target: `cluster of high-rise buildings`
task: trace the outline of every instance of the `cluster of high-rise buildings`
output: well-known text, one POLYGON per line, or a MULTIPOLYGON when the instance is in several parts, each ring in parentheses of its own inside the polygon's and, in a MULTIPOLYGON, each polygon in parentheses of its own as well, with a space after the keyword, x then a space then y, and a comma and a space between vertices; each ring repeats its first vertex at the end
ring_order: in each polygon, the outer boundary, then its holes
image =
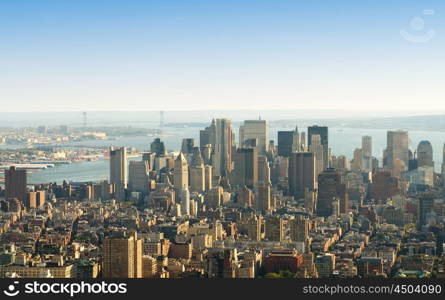
POLYGON ((5 189, 2 193, 0 221, 0 277, 39 277, 172 278, 195 277, 248 278, 291 275, 297 277, 413 277, 444 276, 443 241, 445 237, 445 174, 435 172, 431 142, 421 141, 416 149, 410 149, 408 131, 388 131, 386 148, 380 162, 374 155, 371 136, 362 136, 361 148, 354 149, 352 159, 332 153, 329 143, 329 129, 325 126, 311 126, 301 133, 298 129, 277 132, 277 141, 270 140, 267 120, 246 120, 239 128, 238 142, 230 119, 213 119, 210 125, 199 132, 199 143, 192 138, 183 139, 180 151, 169 152, 161 138, 155 139, 140 160, 127 161, 126 147, 110 149, 110 175, 107 181, 76 184, 45 184, 28 188, 25 171, 13 168, 5 171, 5 189))

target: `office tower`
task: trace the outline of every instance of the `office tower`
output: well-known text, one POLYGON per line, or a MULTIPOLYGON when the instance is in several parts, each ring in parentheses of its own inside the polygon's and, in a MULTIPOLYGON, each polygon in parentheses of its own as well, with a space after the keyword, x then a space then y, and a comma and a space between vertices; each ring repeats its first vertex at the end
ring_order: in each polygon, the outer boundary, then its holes
POLYGON ((182 152, 181 151, 175 160, 174 165, 174 185, 175 189, 179 190, 184 189, 188 189, 189 183, 188 164, 186 159, 182 152))
MULTIPOLYGON (((210 140, 211 129, 210 131, 211 126, 209 127, 204 128, 206 129, 200 130, 200 148, 202 149, 208 145, 211 145, 211 138, 210 140)), ((214 121, 215 120, 212 120, 212 125, 214 121)))
POLYGON ((425 140, 420 142, 417 148, 417 153, 418 167, 434 167, 433 156, 433 149, 431 143, 425 140))
POLYGON ((270 184, 270 168, 267 159, 267 157, 262 155, 259 155, 258 158, 258 182, 266 184, 270 184))
POLYGON ((275 241, 280 242, 284 241, 284 221, 281 217, 277 216, 270 216, 265 218, 265 238, 270 241, 275 241))
POLYGON ((137 238, 137 233, 117 232, 112 232, 111 235, 105 238, 102 247, 102 276, 105 278, 142 278, 142 240, 137 238))
POLYGON ((144 161, 148 162, 149 170, 150 171, 154 170, 155 161, 156 153, 150 152, 145 152, 143 153, 142 154, 142 161, 144 161))
POLYGON ((278 131, 278 155, 284 157, 289 157, 292 152, 293 143, 294 137, 294 131, 278 131))
POLYGON ((184 138, 182 141, 181 152, 185 154, 185 155, 189 155, 193 153, 194 145, 195 147, 194 143, 195 143, 193 138, 184 138))
POLYGON ((284 185, 288 185, 288 174, 289 162, 289 158, 285 157, 277 156, 279 157, 275 157, 273 163, 271 173, 271 182, 275 185, 280 184, 281 186, 284 185))
POLYGON ((247 225, 247 231, 249 239, 256 241, 260 241, 261 239, 261 229, 262 217, 260 216, 254 216, 248 220, 247 225))
POLYGON ((304 151, 308 151, 307 150, 306 133, 305 132, 301 132, 300 137, 299 143, 300 145, 300 150, 298 151, 306 152, 304 151))
POLYGON ((212 183, 213 173, 213 168, 211 165, 207 165, 204 167, 205 171, 205 190, 208 191, 213 187, 213 181, 212 183))
POLYGON ((272 208, 271 195, 271 189, 269 184, 258 183, 256 190, 255 205, 255 206, 258 211, 266 212, 271 210, 272 208))
POLYGON ((149 189, 148 181, 149 181, 149 161, 129 161, 129 167, 128 186, 131 192, 135 192, 148 193, 149 189))
POLYGON ((5 170, 5 198, 7 199, 16 198, 24 203, 27 199, 27 170, 18 170, 15 166, 11 166, 9 170, 5 170))
POLYGON ((293 220, 292 218, 289 222, 290 226, 290 236, 292 241, 297 242, 304 242, 306 247, 309 235, 309 221, 305 216, 301 215, 297 215, 293 220))
POLYGON ((324 167, 323 154, 323 146, 321 143, 321 139, 320 135, 315 134, 311 136, 311 144, 309 148, 309 151, 313 153, 315 157, 315 175, 318 179, 318 175, 322 172, 324 167))
POLYGON ((297 152, 301 151, 300 148, 300 138, 298 133, 298 129, 297 128, 293 131, 278 131, 278 156, 286 157, 290 157, 291 152, 297 152))
POLYGON ((154 153, 158 156, 163 156, 167 154, 166 148, 164 144, 164 142, 162 142, 160 138, 155 138, 155 139, 150 145, 150 151, 154 153))
POLYGON ((370 186, 370 198, 379 203, 386 203, 386 199, 387 200, 399 193, 399 179, 391 175, 391 172, 387 171, 379 171, 374 173, 372 179, 372 183, 370 186))
POLYGON ((358 172, 362 170, 362 164, 363 158, 362 153, 362 149, 358 148, 356 148, 353 153, 353 158, 351 164, 351 170, 358 172))
POLYGON ((387 131, 387 147, 385 153, 385 162, 384 167, 391 171, 394 176, 400 176, 401 172, 406 170, 408 166, 409 155, 408 142, 409 144, 408 136, 408 132, 398 130, 400 131, 387 131))
POLYGON ((197 192, 201 193, 206 190, 205 189, 205 172, 204 161, 201 155, 199 147, 195 147, 193 151, 193 155, 191 164, 190 169, 190 190, 193 192, 197 192))
POLYGON ((232 169, 234 139, 234 135, 232 130, 231 121, 227 119, 213 119, 211 125, 203 130, 200 135, 204 140, 200 142, 201 147, 207 144, 211 144, 212 148, 212 158, 213 174, 216 176, 228 177, 232 169))
POLYGON ((328 217, 332 215, 333 211, 332 202, 337 199, 340 203, 341 209, 345 214, 348 210, 348 196, 346 192, 346 188, 345 184, 342 184, 341 178, 341 174, 337 170, 333 168, 328 168, 319 175, 318 180, 317 214, 319 216, 328 217))
POLYGON ((427 220, 428 214, 432 213, 434 203, 434 199, 432 195, 427 193, 425 193, 420 196, 418 200, 417 212, 418 218, 417 223, 419 230, 422 226, 427 224, 427 220))
POLYGON ((203 146, 205 147, 201 147, 201 150, 202 156, 204 160, 204 164, 207 165, 211 165, 211 162, 212 148, 211 144, 207 144, 203 146))
POLYGON ((305 190, 308 189, 312 191, 316 188, 315 166, 315 158, 314 153, 310 152, 296 152, 292 153, 289 159, 289 170, 288 174, 289 190, 292 195, 297 198, 303 198, 305 190))
POLYGON ((300 136, 297 125, 293 133, 294 135, 292 148, 292 152, 296 152, 303 151, 301 146, 303 142, 300 142, 300 136))
POLYGON ((190 193, 188 189, 186 187, 185 189, 181 189, 180 197, 181 205, 181 213, 183 216, 187 216, 190 215, 190 193))
POLYGON ((408 171, 412 171, 417 169, 419 167, 418 164, 418 160, 415 158, 411 159, 409 159, 408 164, 408 171))
POLYGON ((236 185, 243 186, 245 185, 251 188, 257 185, 258 179, 258 157, 256 148, 238 148, 235 153, 234 158, 234 169, 232 172, 231 180, 231 184, 236 185))
POLYGON ((308 127, 308 144, 309 148, 310 148, 312 141, 312 136, 315 135, 319 135, 321 139, 321 144, 323 147, 323 170, 329 167, 329 153, 328 132, 328 127, 324 126, 317 126, 316 125, 308 127))
POLYGON ((125 200, 125 190, 127 183, 127 152, 126 147, 118 148, 110 147, 110 183, 115 184, 115 196, 117 200, 125 200))
POLYGON ((240 126, 239 131, 240 136, 239 138, 240 146, 244 144, 248 140, 257 139, 258 143, 258 153, 263 154, 267 153, 267 148, 269 141, 269 128, 268 121, 264 120, 246 120, 243 125, 240 126))
POLYGON ((366 171, 368 171, 372 170, 372 137, 370 136, 363 136, 362 139, 362 169, 366 171))

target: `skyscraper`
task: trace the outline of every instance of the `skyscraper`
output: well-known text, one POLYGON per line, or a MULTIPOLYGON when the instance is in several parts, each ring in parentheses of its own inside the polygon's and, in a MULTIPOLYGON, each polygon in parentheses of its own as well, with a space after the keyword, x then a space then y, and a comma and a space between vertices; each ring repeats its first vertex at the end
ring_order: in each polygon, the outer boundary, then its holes
POLYGON ((362 139, 362 169, 368 171, 372 170, 372 137, 370 136, 363 136, 362 139))
POLYGON ((266 184, 270 184, 270 169, 268 161, 267 162, 267 157, 263 155, 259 155, 258 158, 258 182, 260 182, 266 184))
POLYGON ((262 154, 266 153, 269 140, 269 128, 268 121, 264 120, 246 120, 243 125, 241 125, 239 129, 240 138, 239 142, 241 147, 247 140, 254 139, 258 139, 258 153, 262 154))
POLYGON ((134 192, 148 193, 149 188, 148 184, 149 176, 148 178, 149 168, 149 161, 129 161, 129 175, 128 186, 131 191, 134 192))
POLYGON ((118 148, 110 147, 110 183, 115 185, 115 195, 118 200, 123 200, 125 197, 125 190, 127 183, 127 152, 125 147, 118 148))
POLYGON ((194 147, 192 160, 190 168, 190 190, 196 192, 201 192, 205 191, 205 172, 204 161, 201 155, 199 147, 194 147))
POLYGON ((257 185, 256 189, 255 202, 255 208, 259 211, 266 212, 270 211, 273 207, 272 208, 271 193, 271 188, 269 184, 264 184, 262 183, 257 185))
POLYGON ((406 170, 408 167, 409 154, 408 143, 409 143, 408 136, 408 132, 399 130, 400 131, 387 131, 387 147, 385 152, 386 154, 384 158, 384 165, 387 169, 391 171, 394 176, 400 176, 401 172, 406 170))
POLYGON ((307 149, 306 134, 305 132, 301 132, 299 142, 300 145, 299 146, 300 150, 298 150, 303 152, 308 150, 307 149))
POLYGON ((241 186, 245 185, 251 188, 257 185, 258 179, 258 157, 256 148, 238 148, 235 153, 234 158, 234 170, 232 171, 231 182, 233 185, 237 185, 241 186))
POLYGON ((318 179, 318 175, 324 170, 323 151, 323 146, 321 143, 321 139, 320 135, 315 134, 311 136, 311 144, 309 148, 309 151, 313 153, 315 157, 315 175, 318 179))
POLYGON ((174 167, 174 186, 178 191, 182 189, 188 189, 189 183, 188 163, 184 155, 183 155, 181 151, 175 160, 174 167))
POLYGON ((316 182, 315 169, 316 165, 314 153, 310 152, 296 152, 292 153, 289 159, 289 172, 288 174, 289 190, 292 195, 297 198, 304 198, 304 194, 306 189, 313 191, 316 187, 316 182))
POLYGON ((364 157, 372 157, 372 137, 370 136, 363 136, 362 139, 362 153, 364 157))
POLYGON ((149 171, 152 171, 154 168, 156 153, 150 152, 145 152, 143 153, 142 154, 142 161, 148 161, 149 171))
POLYGON ((218 176, 227 177, 232 170, 233 161, 234 136, 230 120, 226 119, 213 119, 211 125, 200 132, 200 144, 202 148, 207 144, 211 144, 212 148, 212 158, 213 172, 214 176, 218 176))
POLYGON ((317 215, 319 216, 328 217, 332 215, 333 211, 333 201, 338 199, 339 203, 339 210, 343 213, 347 213, 349 207, 348 201, 348 197, 345 184, 342 183, 341 179, 341 175, 336 169, 332 168, 328 168, 321 173, 318 178, 318 186, 317 209, 317 215))
POLYGON ((292 152, 294 140, 294 131, 278 131, 278 155, 281 156, 285 157, 289 157, 292 152))
POLYGON ((185 155, 189 155, 193 153, 194 143, 194 139, 192 138, 184 138, 182 141, 181 152, 185 154, 185 155))
POLYGON ((298 132, 298 128, 296 126, 295 130, 291 131, 278 131, 278 155, 281 156, 286 157, 290 157, 291 152, 297 152, 301 151, 300 142, 300 137, 298 132))
POLYGON ((351 162, 351 170, 358 172, 362 170, 362 164, 363 160, 362 149, 358 148, 356 148, 353 153, 353 158, 351 162))
POLYGON ((419 144, 417 148, 417 155, 418 167, 434 167, 433 156, 433 149, 431 143, 428 141, 424 140, 419 143, 419 144))
POLYGON ((330 166, 329 165, 329 153, 328 132, 328 127, 324 126, 317 126, 316 125, 308 127, 308 144, 309 148, 310 148, 312 141, 312 136, 315 135, 319 135, 321 139, 321 144, 323 147, 323 169, 325 169, 330 166))
POLYGON ((11 166, 9 170, 5 170, 5 199, 16 198, 24 203, 27 199, 27 194, 26 190, 27 186, 27 170, 18 170, 15 166, 11 166))
POLYGON ((156 153, 157 156, 162 156, 166 155, 167 152, 165 147, 164 142, 161 141, 160 138, 156 138, 150 145, 150 151, 156 153))
POLYGON ((105 278, 142 278, 142 240, 137 238, 137 233, 117 232, 113 232, 110 236, 105 238, 102 249, 102 276, 105 278))

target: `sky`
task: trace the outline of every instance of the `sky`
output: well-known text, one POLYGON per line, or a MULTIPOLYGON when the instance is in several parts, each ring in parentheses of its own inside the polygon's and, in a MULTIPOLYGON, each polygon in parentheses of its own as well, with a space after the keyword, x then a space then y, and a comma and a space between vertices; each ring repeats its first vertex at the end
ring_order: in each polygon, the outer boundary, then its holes
POLYGON ((72 111, 223 110, 247 109, 260 110, 286 110, 323 109, 373 111, 445 112, 445 0, 330 1, 320 0, 181 0, 155 1, 125 0, 0 0, 0 112, 72 111))

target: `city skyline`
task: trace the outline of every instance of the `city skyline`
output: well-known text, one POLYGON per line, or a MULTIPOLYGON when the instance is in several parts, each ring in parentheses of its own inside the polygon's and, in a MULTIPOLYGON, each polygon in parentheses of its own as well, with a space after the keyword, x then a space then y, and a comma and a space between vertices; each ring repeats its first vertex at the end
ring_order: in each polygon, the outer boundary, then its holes
MULTIPOLYGON (((129 144, 123 147, 80 146, 76 149, 60 147, 14 148, 18 131, 7 129, 1 140, 7 145, 0 159, 5 175, 4 189, 0 184, 0 219, 9 222, 0 222, 0 278, 201 278, 370 278, 440 278, 444 276, 445 257, 443 253, 445 193, 445 161, 436 161, 436 165, 442 164, 439 173, 434 170, 433 145, 425 138, 414 148, 409 146, 409 132, 400 130, 386 130, 386 146, 381 157, 373 156, 374 143, 371 136, 363 135, 356 141, 362 148, 355 148, 352 159, 331 151, 332 136, 328 126, 308 126, 277 132, 278 141, 271 140, 269 124, 267 120, 243 120, 238 144, 231 119, 214 120, 198 129, 199 138, 183 137, 179 147, 168 151, 162 134, 158 137, 144 137, 149 150, 138 150, 129 144), (108 177, 81 182, 70 181, 28 184, 28 170, 36 171, 52 161, 56 170, 60 164, 71 164, 71 159, 80 164, 88 163, 91 159, 109 161, 108 177), (34 227, 23 226, 29 221, 34 227)), ((37 143, 65 138, 75 140, 86 136, 95 143, 107 137, 105 133, 84 131, 86 127, 70 128, 66 126, 41 127, 25 129, 22 138, 37 143)), ((443 148, 440 157, 445 157, 445 143, 443 148)))
POLYGON ((76 297, 119 294, 123 297, 160 294, 177 299, 191 293, 209 298, 212 294, 256 298, 256 294, 269 298, 302 295, 441 295, 445 286, 445 218, 445 59, 445 4, 444 0, 338 1, 308 0, 18 0, 0 2, 0 284, 0 292, 8 296, 41 294, 76 297), (253 284, 240 280, 220 281, 219 287, 210 287, 204 279, 252 279, 253 284), (286 278, 276 288, 269 278, 286 278), (197 278, 204 288, 193 286, 197 278))

